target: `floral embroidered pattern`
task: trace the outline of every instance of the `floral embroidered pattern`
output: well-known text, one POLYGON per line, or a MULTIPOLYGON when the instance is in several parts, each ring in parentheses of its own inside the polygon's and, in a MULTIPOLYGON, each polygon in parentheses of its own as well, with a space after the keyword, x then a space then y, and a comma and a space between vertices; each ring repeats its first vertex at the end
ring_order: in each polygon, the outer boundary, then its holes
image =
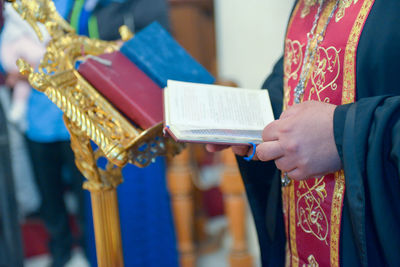
POLYGON ((304 6, 301 12, 301 18, 305 18, 310 12, 311 7, 315 5, 317 2, 317 0, 304 0, 304 6))
POLYGON ((299 41, 295 40, 293 41, 289 39, 287 39, 285 45, 285 56, 284 73, 285 85, 287 85, 288 81, 291 79, 298 80, 299 76, 299 72, 301 68, 303 61, 303 50, 304 44, 301 44, 299 41))
POLYGON ((308 181, 301 181, 299 185, 299 189, 296 193, 298 198, 296 205, 296 210, 298 221, 297 225, 306 233, 309 233, 313 235, 318 239, 325 242, 326 245, 328 245, 327 241, 327 237, 329 232, 329 224, 328 219, 325 212, 321 206, 327 196, 327 191, 326 193, 324 178, 316 179, 308 181), (310 187, 309 183, 313 183, 310 187), (303 190, 300 189, 305 189, 305 193, 303 190))
POLYGON ((321 94, 324 90, 329 89, 335 91, 338 87, 336 83, 341 71, 341 66, 339 58, 340 48, 339 50, 332 46, 328 48, 319 47, 318 51, 311 76, 312 87, 309 96, 309 101, 313 95, 316 95, 318 101, 330 102, 329 98, 321 99, 321 94))
POLYGON ((311 255, 306 259, 308 260, 308 264, 303 264, 303 267, 319 267, 319 265, 314 256, 312 255, 311 255))
MULTIPOLYGON (((353 4, 355 4, 359 1, 357 0, 340 0, 338 10, 335 17, 335 21, 338 22, 345 16, 345 12, 347 8, 348 8, 353 4)), ((310 13, 311 7, 313 7, 319 1, 315 0, 304 0, 304 3, 303 8, 301 12, 301 18, 305 18, 310 13)))
POLYGON ((289 94, 292 90, 289 85, 289 81, 292 79, 297 80, 299 79, 299 72, 301 69, 302 64, 304 55, 303 50, 304 44, 302 44, 297 40, 293 40, 287 39, 285 43, 285 50, 284 73, 284 78, 285 98, 289 98, 289 94))
POLYGON ((345 12, 347 8, 349 8, 352 4, 356 4, 358 1, 359 0, 340 0, 338 10, 335 17, 335 21, 338 22, 345 16, 345 12))

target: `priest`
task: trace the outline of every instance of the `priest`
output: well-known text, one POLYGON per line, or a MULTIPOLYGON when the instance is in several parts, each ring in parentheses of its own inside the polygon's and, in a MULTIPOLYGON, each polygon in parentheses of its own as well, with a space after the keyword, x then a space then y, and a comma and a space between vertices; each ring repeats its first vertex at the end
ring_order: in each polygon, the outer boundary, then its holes
MULTIPOLYGON (((400 262, 400 232, 398 228, 400 221, 399 138, 398 133, 399 97, 388 98, 382 95, 399 95, 400 91, 397 80, 397 63, 400 59, 400 32, 395 25, 400 24, 400 2, 395 0, 366 0, 350 1, 328 0, 299 0, 295 4, 286 32, 284 56, 279 60, 263 87, 268 89, 277 121, 267 126, 263 133, 264 143, 258 146, 256 155, 261 161, 246 162, 241 156, 249 154, 248 147, 234 147, 257 229, 263 266, 283 266, 285 262, 290 266, 398 266, 400 262)), ((209 145, 208 150, 215 151, 223 148, 209 145)))

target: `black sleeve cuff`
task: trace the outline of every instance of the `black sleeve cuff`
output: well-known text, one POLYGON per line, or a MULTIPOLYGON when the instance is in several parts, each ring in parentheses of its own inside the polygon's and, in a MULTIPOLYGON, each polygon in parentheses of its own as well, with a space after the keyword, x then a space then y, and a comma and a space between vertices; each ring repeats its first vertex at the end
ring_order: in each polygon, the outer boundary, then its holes
POLYGON ((333 126, 334 136, 335 141, 338 153, 343 164, 343 152, 342 148, 343 140, 343 136, 347 112, 350 107, 353 104, 347 104, 345 105, 341 105, 337 106, 334 112, 333 126))

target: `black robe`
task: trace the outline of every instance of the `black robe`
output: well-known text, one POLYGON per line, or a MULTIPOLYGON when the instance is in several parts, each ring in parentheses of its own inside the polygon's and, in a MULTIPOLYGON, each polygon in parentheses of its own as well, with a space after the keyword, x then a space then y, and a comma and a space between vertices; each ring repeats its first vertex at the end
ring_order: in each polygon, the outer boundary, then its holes
MULTIPOLYGON (((357 49, 356 68, 356 103, 338 107, 335 112, 334 121, 335 141, 344 166, 346 186, 340 237, 340 266, 400 266, 400 181, 399 177, 400 161, 400 124, 399 120, 400 108, 399 97, 387 98, 374 96, 391 95, 400 95, 400 77, 399 73, 400 55, 400 0, 376 0, 364 26, 357 49)), ((247 162, 238 156, 238 162, 255 222, 260 245, 262 266, 284 266, 285 247, 286 241, 283 222, 280 175, 273 162, 247 162)), ((281 58, 275 66, 273 71, 262 87, 268 88, 275 116, 279 117, 282 110, 283 96, 283 59, 281 58)))

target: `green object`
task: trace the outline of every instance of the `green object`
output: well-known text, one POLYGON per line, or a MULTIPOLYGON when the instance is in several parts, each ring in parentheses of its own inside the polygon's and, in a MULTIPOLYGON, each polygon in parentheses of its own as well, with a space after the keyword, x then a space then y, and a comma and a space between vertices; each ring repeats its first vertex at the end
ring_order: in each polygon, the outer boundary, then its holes
POLYGON ((88 26, 89 36, 90 38, 99 39, 99 32, 97 18, 96 16, 92 15, 89 20, 88 22, 88 26))
POLYGON ((73 8, 70 21, 72 27, 78 32, 79 28, 79 24, 80 14, 84 4, 84 0, 76 0, 74 5, 73 8))

